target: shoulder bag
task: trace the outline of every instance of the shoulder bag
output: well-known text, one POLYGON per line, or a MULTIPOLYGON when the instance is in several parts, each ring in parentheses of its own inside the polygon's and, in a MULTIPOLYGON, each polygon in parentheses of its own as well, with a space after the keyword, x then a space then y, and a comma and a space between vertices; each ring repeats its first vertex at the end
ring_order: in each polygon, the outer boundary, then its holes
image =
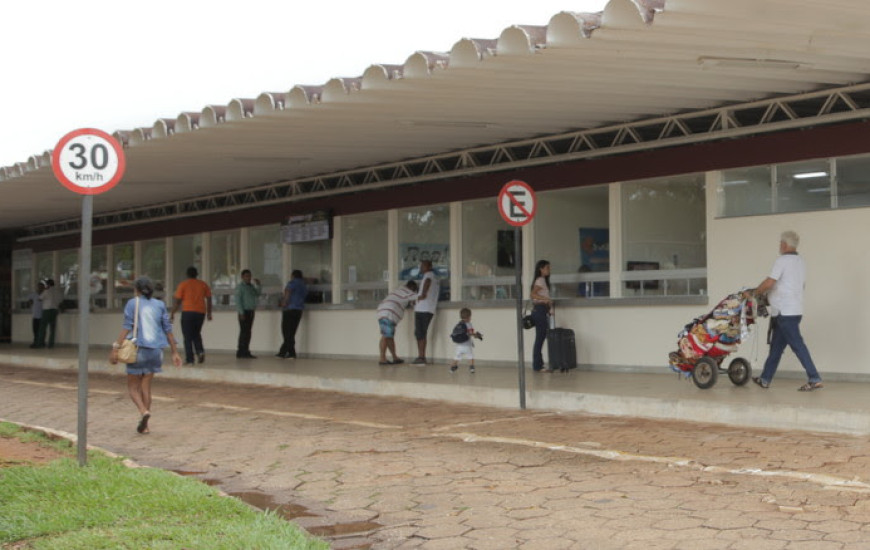
POLYGON ((136 362, 138 353, 137 339, 139 304, 140 297, 136 297, 136 303, 133 324, 133 335, 132 339, 125 339, 118 350, 117 357, 119 362, 131 364, 136 362))

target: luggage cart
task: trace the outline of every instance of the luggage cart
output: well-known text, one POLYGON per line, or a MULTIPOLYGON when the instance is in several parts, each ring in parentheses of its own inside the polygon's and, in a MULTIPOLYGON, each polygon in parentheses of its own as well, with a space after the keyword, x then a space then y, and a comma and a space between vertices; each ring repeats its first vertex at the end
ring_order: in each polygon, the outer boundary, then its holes
POLYGON ((757 318, 767 316, 767 307, 754 298, 744 298, 742 290, 727 296, 717 304, 713 310, 702 316, 696 318, 680 331, 677 338, 678 350, 669 354, 669 363, 672 370, 687 377, 691 376, 694 383, 699 389, 708 389, 715 385, 720 373, 726 373, 733 384, 741 387, 751 379, 751 362, 743 357, 736 357, 725 367, 725 360, 750 335, 757 318))

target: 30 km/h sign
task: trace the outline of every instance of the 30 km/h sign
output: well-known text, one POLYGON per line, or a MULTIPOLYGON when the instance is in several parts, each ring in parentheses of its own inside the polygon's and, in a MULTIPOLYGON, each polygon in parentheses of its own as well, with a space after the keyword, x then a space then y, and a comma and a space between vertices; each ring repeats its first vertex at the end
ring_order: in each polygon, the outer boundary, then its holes
POLYGON ((125 159, 123 149, 116 139, 101 130, 86 128, 73 131, 65 135, 58 143, 52 152, 52 168, 57 179, 66 187, 74 192, 85 195, 95 195, 110 190, 120 181, 125 170, 125 159))
POLYGON ((504 220, 509 224, 516 227, 520 227, 529 223, 534 216, 536 209, 536 200, 535 195, 531 187, 526 183, 519 180, 513 180, 504 185, 499 194, 498 203, 500 213, 504 220))

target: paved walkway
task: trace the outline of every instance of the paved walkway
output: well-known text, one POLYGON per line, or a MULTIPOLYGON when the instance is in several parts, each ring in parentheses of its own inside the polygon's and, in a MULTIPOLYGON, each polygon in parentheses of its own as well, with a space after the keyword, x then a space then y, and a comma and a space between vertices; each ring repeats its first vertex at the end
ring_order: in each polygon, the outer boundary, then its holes
MULTIPOLYGON (((713 388, 701 391, 693 383, 662 367, 660 374, 576 370, 566 374, 544 374, 525 372, 526 406, 529 410, 544 410, 718 423, 733 426, 870 435, 870 382, 827 382, 824 389, 809 393, 795 391, 803 381, 786 372, 779 374, 770 389, 764 390, 751 383, 735 387, 724 374, 713 388)), ((362 394, 439 400, 516 409, 520 408, 519 375, 517 369, 502 367, 479 367, 473 376, 464 368, 452 375, 444 364, 381 367, 370 361, 335 359, 301 359, 293 361, 264 355, 254 360, 240 360, 228 353, 209 353, 205 364, 179 369, 168 367, 161 376, 190 380, 258 384, 271 386, 330 390, 362 394)), ((0 364, 78 370, 78 352, 73 346, 50 350, 32 350, 25 346, 0 346, 0 364)), ((106 348, 92 348, 88 370, 95 372, 121 373, 121 369, 108 365, 106 348)))

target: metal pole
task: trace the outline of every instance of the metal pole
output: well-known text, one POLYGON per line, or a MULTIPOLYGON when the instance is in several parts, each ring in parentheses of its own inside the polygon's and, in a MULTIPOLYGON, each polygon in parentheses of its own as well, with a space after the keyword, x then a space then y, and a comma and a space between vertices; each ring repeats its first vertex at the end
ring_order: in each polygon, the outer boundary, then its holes
POLYGON ((84 467, 87 463, 87 419, 88 373, 89 318, 90 308, 90 288, 92 233, 93 195, 84 195, 82 203, 81 245, 78 280, 79 336, 79 350, 78 394, 77 453, 79 465, 84 467))
POLYGON ((525 397, 526 392, 525 387, 525 375, 524 358, 523 311, 522 263, 522 227, 516 226, 514 231, 515 249, 516 299, 516 318, 518 350, 519 388, 520 408, 525 410, 526 406, 525 397))

